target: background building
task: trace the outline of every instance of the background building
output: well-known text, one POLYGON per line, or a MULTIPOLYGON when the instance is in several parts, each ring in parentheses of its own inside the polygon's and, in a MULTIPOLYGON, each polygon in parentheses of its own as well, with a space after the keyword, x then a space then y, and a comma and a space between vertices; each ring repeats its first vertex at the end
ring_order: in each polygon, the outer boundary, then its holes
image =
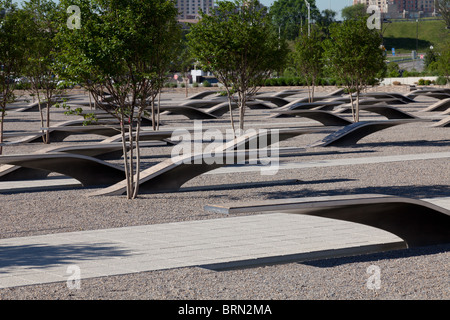
POLYGON ((179 10, 179 14, 178 19, 181 20, 196 20, 198 17, 200 9, 207 13, 214 7, 214 0, 177 0, 176 6, 179 10))
POLYGON ((421 17, 434 15, 434 4, 435 0, 354 0, 353 4, 363 3, 367 5, 375 5, 379 6, 382 12, 393 17, 394 18, 397 14, 405 18, 421 16, 421 17))

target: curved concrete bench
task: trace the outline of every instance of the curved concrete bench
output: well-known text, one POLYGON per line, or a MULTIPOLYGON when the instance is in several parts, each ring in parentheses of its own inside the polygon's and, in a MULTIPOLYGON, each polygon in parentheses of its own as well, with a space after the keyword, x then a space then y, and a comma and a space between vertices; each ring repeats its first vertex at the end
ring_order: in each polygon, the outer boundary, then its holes
POLYGON ((345 126, 353 123, 353 122, 344 118, 329 112, 320 110, 290 110, 286 111, 277 111, 278 114, 271 117, 303 117, 318 121, 319 122, 326 126, 345 126))
MULTIPOLYGON (((123 156, 122 135, 119 134, 95 144, 87 144, 71 146, 52 146, 38 151, 34 154, 57 153, 67 153, 93 157, 102 160, 117 159, 123 156)), ((52 172, 41 168, 30 168, 14 165, 4 165, 0 167, 0 181, 31 180, 40 179, 44 179, 52 172)), ((172 136, 173 131, 157 131, 155 132, 141 132, 140 139, 140 146, 143 147, 153 146, 155 144, 149 141, 163 141, 174 146, 174 141, 169 140, 172 136)), ((126 138, 130 135, 126 134, 126 138)))
POLYGON ((329 101, 313 102, 311 103, 307 102, 303 102, 296 100, 286 105, 276 109, 276 111, 286 110, 309 110, 315 108, 321 108, 332 109, 343 104, 343 102, 339 101, 329 101))
POLYGON ((293 214, 303 214, 358 223, 387 231, 403 239, 408 248, 423 246, 450 243, 450 211, 446 209, 421 200, 386 195, 358 194, 356 195, 320 197, 312 198, 294 198, 242 203, 234 203, 218 205, 206 205, 204 210, 224 214, 232 214, 254 212, 283 212, 293 214))
MULTIPOLYGON (((95 134, 109 137, 115 135, 120 131, 119 126, 106 122, 105 125, 95 125, 83 126, 85 119, 78 119, 74 120, 70 120, 59 123, 54 126, 49 128, 50 135, 51 141, 56 142, 62 141, 66 138, 71 135, 78 134, 95 134)), ((42 136, 46 132, 39 131, 37 132, 25 132, 8 135, 12 137, 15 136, 22 136, 22 138, 18 140, 9 142, 6 144, 17 144, 38 142, 42 142, 42 136)))
POLYGON ((165 111, 169 111, 172 114, 178 114, 183 115, 190 119, 195 120, 202 120, 217 119, 217 116, 214 115, 206 111, 200 110, 196 108, 188 106, 165 106, 163 105, 159 107, 159 108, 161 112, 165 111))
MULTIPOLYGON (((241 151, 236 152, 235 149, 239 149, 248 148, 249 145, 257 144, 260 139, 266 139, 269 146, 272 142, 270 140, 271 130, 264 133, 257 133, 240 137, 230 141, 219 147, 209 154, 197 153, 199 154, 189 154, 168 159, 152 167, 142 171, 140 174, 139 189, 142 194, 148 193, 171 192, 179 190, 181 186, 190 180, 204 173, 229 164, 229 159, 234 159, 233 164, 236 163, 236 159, 240 159, 258 156, 258 152, 241 151)), ((278 136, 278 141, 282 141, 297 136, 310 133, 323 132, 322 128, 307 128, 303 129, 283 129, 277 130, 278 136)), ((126 180, 91 194, 93 196, 104 196, 121 195, 126 192, 126 180)))
POLYGON ((274 104, 278 107, 282 107, 290 103, 291 102, 287 100, 279 97, 267 96, 257 96, 257 100, 267 101, 274 104))
POLYGON ((450 127, 450 117, 447 117, 438 122, 432 125, 432 127, 450 127))
MULTIPOLYGON (((7 106, 7 110, 9 111, 20 112, 34 112, 39 111, 39 104, 38 102, 34 102, 26 105, 18 106, 13 105, 7 106)), ((46 108, 47 106, 47 102, 43 101, 45 102, 41 102, 41 108, 46 108)), ((56 103, 60 103, 64 101, 62 100, 57 100, 53 102, 56 103)))
POLYGON ((413 91, 413 94, 410 94, 409 97, 413 97, 422 96, 433 98, 440 100, 442 100, 450 98, 450 93, 440 92, 421 92, 413 91))
POLYGON ((411 98, 412 97, 401 95, 403 94, 395 93, 364 93, 359 96, 361 97, 371 97, 377 99, 382 99, 380 100, 388 99, 388 100, 393 98, 394 99, 399 100, 405 103, 413 103, 418 102, 411 98))
POLYGON ((371 121, 363 121, 355 123, 350 124, 335 132, 327 136, 320 141, 319 141, 308 146, 311 147, 316 147, 339 146, 350 146, 355 144, 360 140, 365 137, 371 134, 394 126, 411 123, 417 121, 423 121, 418 119, 401 119, 399 120, 371 121))
POLYGON ((443 111, 447 111, 447 109, 450 109, 450 98, 448 98, 439 101, 428 107, 420 111, 422 112, 426 112, 443 111))
MULTIPOLYGON (((116 183, 125 179, 125 175, 124 170, 120 167, 95 158, 81 155, 64 153, 44 153, 42 154, 14 155, 0 157, 0 164, 5 164, 9 165, 60 173, 80 181, 83 186, 87 186, 110 185, 116 183)), ((26 180, 31 178, 17 176, 25 172, 15 172, 16 179, 21 180, 26 180)))
POLYGON ((190 96, 185 99, 189 100, 193 100, 202 99, 208 96, 217 94, 220 92, 218 91, 203 91, 190 96))
MULTIPOLYGON (((390 106, 383 104, 376 104, 372 105, 360 106, 360 110, 371 112, 384 116, 389 119, 416 119, 419 118, 411 114, 390 106)), ((351 107, 341 108, 336 110, 332 113, 351 113, 351 107)))

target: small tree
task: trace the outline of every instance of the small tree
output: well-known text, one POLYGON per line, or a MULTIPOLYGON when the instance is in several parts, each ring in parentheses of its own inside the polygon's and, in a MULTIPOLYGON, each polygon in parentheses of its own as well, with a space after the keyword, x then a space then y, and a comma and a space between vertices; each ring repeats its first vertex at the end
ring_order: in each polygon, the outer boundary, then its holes
POLYGON ((447 79, 447 83, 450 83, 450 41, 448 38, 438 45, 438 54, 436 64, 437 62, 437 68, 440 75, 445 77, 447 79))
MULTIPOLYGON (((44 0, 31 0, 24 3, 24 9, 29 16, 28 20, 23 22, 27 25, 27 37, 30 42, 23 54, 26 59, 26 64, 23 73, 29 80, 31 85, 30 91, 37 98, 41 121, 41 127, 44 127, 44 116, 41 102, 45 101, 46 106, 45 127, 50 127, 50 108, 55 104, 54 97, 62 91, 57 88, 58 79, 54 69, 55 60, 57 55, 54 39, 57 31, 56 20, 57 22, 57 8, 55 2, 44 0)), ((44 143, 51 143, 48 128, 43 136, 44 143)))
POLYGON ((378 80, 385 76, 386 68, 382 47, 382 39, 380 35, 376 30, 367 28, 366 19, 362 18, 358 20, 348 20, 340 24, 333 25, 330 30, 330 38, 324 42, 324 63, 329 72, 343 83, 350 95, 352 106, 352 114, 355 122, 359 122, 359 100, 360 92, 368 86, 376 84, 378 80), (356 93, 356 107, 354 106, 353 93, 356 93))
POLYGON ((362 18, 367 16, 367 11, 366 13, 367 8, 365 4, 361 3, 359 3, 354 5, 348 6, 343 8, 341 14, 344 20, 358 20, 362 18))
POLYGON ((173 48, 179 40, 180 30, 176 17, 178 13, 172 1, 160 0, 141 1, 137 0, 61 0, 62 11, 70 5, 79 5, 82 13, 81 29, 70 30, 62 25, 58 38, 61 49, 60 61, 65 77, 73 81, 80 81, 91 90, 98 106, 119 120, 123 147, 125 172, 127 187, 127 199, 133 199, 138 195, 140 165, 140 157, 139 138, 143 113, 150 104, 152 113, 153 126, 155 130, 155 97, 159 94, 166 72, 169 68, 173 55, 177 53, 173 48), (107 100, 100 100, 104 89, 111 97, 107 100), (133 152, 136 147, 136 156, 133 152))
POLYGON ((230 109, 231 124, 234 130, 234 124, 231 105, 234 92, 237 97, 237 102, 239 109, 240 128, 243 129, 246 103, 257 91, 269 76, 271 71, 280 69, 284 62, 287 52, 286 43, 277 36, 271 23, 271 18, 266 9, 256 0, 236 0, 235 2, 227 1, 220 1, 217 9, 213 10, 211 15, 201 14, 201 19, 196 25, 192 25, 188 38, 189 46, 193 55, 202 65, 205 70, 212 71, 225 88, 227 92, 230 109))
POLYGON ((436 7, 436 11, 440 14, 444 21, 445 21, 447 29, 450 29, 450 0, 436 0, 435 3, 436 7))
POLYGON ((317 81, 323 70, 323 51, 322 43, 323 39, 318 27, 314 26, 309 37, 307 33, 302 33, 299 37, 295 45, 295 50, 293 54, 294 63, 298 73, 305 77, 308 88, 309 96, 309 102, 314 102, 314 91, 317 81))
MULTIPOLYGON (((21 76, 25 62, 23 53, 29 44, 26 32, 26 25, 28 17, 24 11, 19 8, 9 0, 0 0, 0 143, 3 143, 3 135, 7 104, 15 101, 16 97, 14 92, 15 86, 15 79, 21 76)), ((2 148, 0 145, 0 155, 2 152, 2 148)))
MULTIPOLYGON (((306 26, 308 22, 308 8, 305 0, 275 0, 270 8, 270 12, 272 16, 274 27, 281 37, 283 37, 289 40, 294 40, 298 37, 301 26, 306 26)), ((317 8, 315 0, 308 0, 310 7, 310 17, 311 21, 318 21, 321 17, 319 9, 317 8)))

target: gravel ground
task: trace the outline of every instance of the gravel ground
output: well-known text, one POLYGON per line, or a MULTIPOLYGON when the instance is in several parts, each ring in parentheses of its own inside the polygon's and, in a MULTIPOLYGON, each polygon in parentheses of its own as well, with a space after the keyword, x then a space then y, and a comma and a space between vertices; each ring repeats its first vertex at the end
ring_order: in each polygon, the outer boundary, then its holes
MULTIPOLYGON (((447 159, 426 160, 291 170, 282 170, 273 176, 263 176, 256 172, 233 174, 213 174, 203 175, 188 182, 180 192, 143 195, 131 202, 122 197, 108 197, 88 198, 89 193, 96 190, 79 188, 55 191, 1 194, 0 238, 10 238, 45 234, 204 219, 216 219, 221 217, 203 210, 204 204, 292 197, 303 197, 357 193, 381 193, 415 198, 450 197, 450 165, 447 159), (240 188, 233 188, 234 183, 243 184, 240 188)), ((66 282, 0 289, 0 300, 60 299, 176 299, 238 300, 259 299, 290 300, 397 299, 414 300, 419 299, 446 300, 450 298, 449 283, 449 245, 422 248, 309 262, 272 265, 236 270, 216 271, 199 268, 183 268, 82 280, 82 290, 67 290, 66 282), (372 265, 379 266, 381 273, 381 287, 377 290, 369 290, 366 285, 370 276, 366 269, 372 265)), ((282 162, 297 162, 314 160, 428 153, 450 151, 450 136, 448 128, 431 128, 426 121, 394 127, 368 136, 351 148, 315 148, 287 157, 280 158, 282 162)), ((35 113, 11 113, 7 117, 5 127, 7 131, 32 131, 40 128, 39 116, 35 113)), ((143 149, 143 166, 147 167, 169 157, 172 147, 152 147, 143 149)), ((444 117, 436 113, 424 113, 419 111, 436 100, 421 98, 420 103, 398 106, 403 110, 425 118, 438 119, 444 117)), ((303 147, 322 138, 324 133, 296 137, 281 143, 281 147, 303 147)), ((37 152, 43 144, 24 144, 4 147, 4 154, 15 154, 37 152)), ((77 134, 54 146, 89 143, 102 140, 97 136, 77 134)), ((281 126, 273 123, 287 123, 283 126, 318 126, 313 120, 297 119, 272 119, 270 123, 277 128, 281 126)), ((253 110, 248 113, 248 126, 267 125, 267 118, 262 110, 253 110)), ((166 126, 174 127, 191 123, 181 116, 171 115, 162 118, 166 126)), ((184 91, 169 91, 162 98, 183 99, 184 91)), ((405 87, 382 87, 372 91, 393 91, 406 93, 405 87)), ((54 123, 67 120, 67 116, 58 111, 53 114, 54 123)), ((222 121, 204 122, 204 125, 218 123, 227 129, 228 121, 226 115, 222 121)), ((365 113, 363 119, 382 119, 365 113)), ((336 88, 321 88, 321 92, 330 92, 336 88)), ((121 166, 121 160, 111 161, 121 166)), ((281 88, 269 88, 274 92, 281 88)))

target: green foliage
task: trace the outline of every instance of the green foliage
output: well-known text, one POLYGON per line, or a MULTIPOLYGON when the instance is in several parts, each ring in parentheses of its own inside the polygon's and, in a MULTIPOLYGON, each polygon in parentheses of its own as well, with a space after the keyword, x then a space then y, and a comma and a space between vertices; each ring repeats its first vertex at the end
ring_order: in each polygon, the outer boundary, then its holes
MULTIPOLYGON (((384 55, 381 49, 382 41, 381 37, 377 30, 372 30, 367 27, 366 19, 362 18, 358 20, 347 20, 340 24, 333 25, 330 29, 330 38, 324 41, 324 57, 325 65, 329 75, 341 80, 346 88, 350 91, 355 91, 358 98, 360 91, 364 88, 375 84, 385 75, 386 69, 386 65, 384 61, 384 55)), ((359 121, 359 117, 358 102, 357 103, 357 109, 354 115, 355 121, 359 121)))
POLYGON ((323 36, 317 27, 312 27, 310 35, 306 34, 300 35, 296 43, 293 55, 293 62, 298 74, 304 77, 306 80, 308 87, 313 87, 310 91, 310 98, 312 99, 314 95, 314 88, 317 83, 317 79, 322 75, 324 67, 323 57, 324 51, 322 44, 323 36))
MULTIPOLYGON (((302 24, 307 31, 308 15, 308 10, 304 0, 277 0, 271 5, 270 12, 273 17, 273 22, 277 32, 280 31, 281 36, 289 40, 293 40, 297 38, 299 34, 302 24)), ((315 0, 309 0, 310 6, 311 21, 317 21, 321 18, 320 11, 317 9, 315 0)))
POLYGON ((211 15, 202 14, 199 22, 191 27, 191 32, 187 35, 189 46, 193 57, 202 64, 202 69, 206 71, 212 71, 217 78, 225 87, 228 92, 233 89, 236 93, 240 110, 240 124, 243 129, 245 104, 248 96, 253 95, 273 70, 279 70, 283 67, 287 50, 287 45, 274 31, 270 15, 263 6, 262 8, 257 0, 248 1, 238 0, 233 2, 229 1, 221 1, 211 15))
POLYGON ((366 5, 364 4, 359 3, 359 4, 348 6, 343 8, 341 14, 344 20, 358 20, 362 18, 368 17, 366 5))
POLYGON ((443 41, 442 41, 438 47, 438 57, 436 63, 437 61, 437 69, 440 75, 445 77, 447 78, 447 82, 449 82, 450 78, 450 39, 448 38, 443 41))
POLYGON ((436 79, 436 84, 439 85, 446 85, 447 83, 448 82, 446 77, 440 76, 436 79))
MULTIPOLYGON (((153 124, 153 129, 156 129, 156 111, 154 102, 164 83, 165 77, 176 54, 181 35, 181 29, 176 19, 178 12, 173 2, 164 0, 60 0, 59 31, 56 39, 61 53, 58 57, 59 70, 65 79, 81 84, 90 90, 98 106, 117 118, 121 126, 121 133, 125 135, 125 123, 128 123, 128 132, 132 137, 132 132, 140 130, 141 118, 150 101, 153 124), (71 5, 77 5, 82 13, 81 28, 71 30, 65 25, 68 15, 65 10, 71 5), (99 101, 104 90, 111 95, 112 101, 99 101)), ((140 155, 138 147, 136 150, 137 154, 134 158, 134 143, 139 143, 139 135, 135 134, 135 139, 122 139, 124 149, 129 145, 130 153, 124 157, 124 162, 127 185, 127 198, 136 198, 139 184, 135 183, 135 170, 139 174, 140 155)))
POLYGON ((204 80, 202 83, 203 87, 211 87, 211 84, 208 80, 204 80))
POLYGON ((436 10, 441 16, 445 22, 448 30, 449 28, 450 30, 450 0, 436 0, 435 4, 436 6, 436 10))

